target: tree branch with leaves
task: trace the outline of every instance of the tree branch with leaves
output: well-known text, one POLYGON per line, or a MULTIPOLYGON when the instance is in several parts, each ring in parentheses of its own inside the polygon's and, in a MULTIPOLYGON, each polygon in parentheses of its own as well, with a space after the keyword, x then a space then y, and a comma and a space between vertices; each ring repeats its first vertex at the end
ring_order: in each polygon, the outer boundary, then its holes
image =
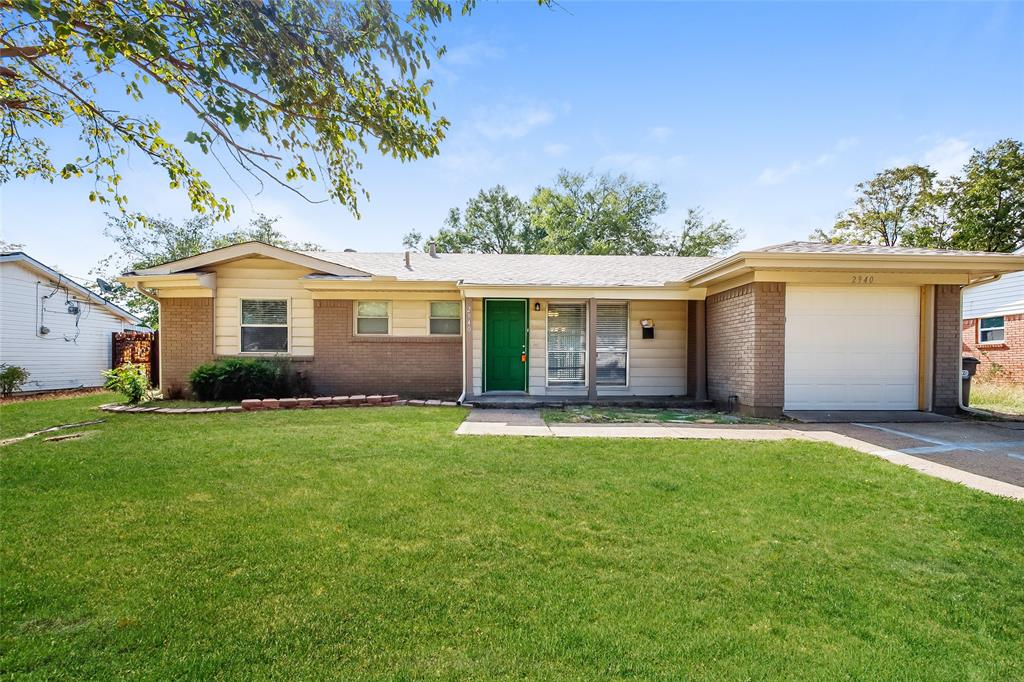
MULTIPOLYGON (((202 155, 210 155, 227 172, 248 175, 260 188, 269 183, 289 189, 308 201, 336 200, 358 215, 358 201, 369 196, 356 179, 362 157, 372 146, 384 155, 407 161, 436 155, 449 123, 434 113, 425 71, 445 50, 435 44, 433 30, 452 17, 452 4, 439 0, 414 0, 400 12, 387 0, 235 0, 221 3, 183 0, 0 0, 0 182, 31 176, 52 180, 92 176, 91 200, 128 210, 128 199, 121 190, 121 170, 129 153, 140 154, 166 172, 170 188, 185 190, 194 211, 221 219, 230 216, 233 207, 204 177, 194 162, 202 155), (150 110, 176 107, 189 115, 196 125, 180 141, 167 138, 159 116, 124 110, 123 91, 130 105, 151 101, 150 110), (55 148, 47 139, 55 128, 76 127, 81 144, 78 150, 55 148)), ((466 0, 458 6, 463 14, 470 12, 475 0, 466 0)))

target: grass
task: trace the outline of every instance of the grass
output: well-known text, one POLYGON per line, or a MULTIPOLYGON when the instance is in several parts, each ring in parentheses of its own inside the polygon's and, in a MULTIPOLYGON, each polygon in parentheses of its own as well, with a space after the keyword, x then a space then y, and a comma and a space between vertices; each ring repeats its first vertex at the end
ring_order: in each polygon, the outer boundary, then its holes
MULTIPOLYGON (((55 443, 35 439, 0 448, 0 668, 6 677, 62 678, 382 679, 607 678, 718 679, 1021 679, 1024 675, 1024 505, 961 488, 832 445, 801 442, 637 441, 454 437, 462 409, 394 407, 171 417, 112 414, 92 438, 55 443)), ((90 412, 91 398, 63 404, 58 421, 90 412)), ((28 423, 27 405, 4 405, 1 419, 28 423)))
POLYGON ((119 397, 112 393, 100 392, 81 396, 73 396, 50 399, 42 399, 34 398, 29 400, 0 403, 0 438, 9 438, 56 425, 107 418, 105 414, 95 409, 100 405, 115 401, 119 397))
POLYGON ((239 405, 240 401, 203 401, 179 399, 156 399, 140 403, 140 406, 145 407, 180 408, 201 408, 239 405))
POLYGON ((760 423, 768 420, 748 418, 712 411, 685 409, 602 407, 601 407, 581 405, 555 409, 545 409, 541 415, 548 424, 557 423, 713 423, 717 424, 740 423, 760 423))
POLYGON ((970 406, 1003 414, 1017 416, 1024 416, 1024 384, 972 382, 970 397, 970 406))

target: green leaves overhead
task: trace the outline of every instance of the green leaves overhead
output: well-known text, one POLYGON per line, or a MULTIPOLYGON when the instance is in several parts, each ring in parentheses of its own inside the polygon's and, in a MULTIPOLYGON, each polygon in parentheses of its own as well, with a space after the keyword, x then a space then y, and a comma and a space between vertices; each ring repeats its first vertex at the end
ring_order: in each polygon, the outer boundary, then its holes
MULTIPOLYGON (((361 156, 371 148, 403 161, 436 155, 449 121, 434 115, 429 97, 431 82, 420 75, 443 50, 433 42, 433 29, 453 16, 450 2, 414 0, 399 11, 388 1, 281 0, 213 2, 189 0, 11 0, 5 4, 0 33, 0 112, 3 116, 0 155, 0 182, 36 174, 49 180, 87 175, 95 178, 91 199, 127 210, 128 200, 119 189, 118 169, 131 149, 167 171, 169 187, 185 189, 194 210, 220 219, 231 215, 232 206, 211 187, 194 165, 195 153, 212 155, 230 173, 244 172, 259 183, 279 184, 310 200, 331 198, 358 214, 358 200, 367 195, 356 179, 361 156), (198 125, 180 142, 164 137, 161 122, 169 102, 194 117, 198 125), (49 132, 60 127, 77 127, 81 144, 78 150, 50 146, 49 132), (110 82, 118 82, 130 101, 152 100, 151 115, 123 110, 123 101, 110 99, 110 82)), ((464 15, 474 7, 472 0, 459 5, 464 15)))

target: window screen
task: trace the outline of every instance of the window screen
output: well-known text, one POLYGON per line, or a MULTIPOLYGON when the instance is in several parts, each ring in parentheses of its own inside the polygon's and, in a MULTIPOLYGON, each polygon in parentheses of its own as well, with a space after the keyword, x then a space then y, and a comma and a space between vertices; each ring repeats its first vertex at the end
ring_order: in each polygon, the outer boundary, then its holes
POLYGON ((460 332, 460 302, 456 301, 446 301, 442 302, 430 302, 430 318, 429 325, 431 335, 458 335, 460 332))
POLYGON ((548 383, 552 385, 583 385, 585 377, 586 355, 586 307, 582 304, 548 304, 547 350, 548 356, 548 383))
POLYGON ((357 334, 381 334, 385 335, 389 333, 389 303, 380 301, 359 301, 357 305, 357 334))
POLYGON ((263 299, 249 300, 242 299, 241 304, 241 352, 286 352, 288 348, 288 301, 283 299, 277 300, 263 299))
POLYGON ((1005 323, 1003 315, 998 317, 986 318, 980 320, 979 335, 979 341, 983 343, 1003 342, 1005 338, 1005 323))
POLYGON ((627 382, 628 326, 628 303, 598 303, 597 308, 597 385, 625 386, 627 382))

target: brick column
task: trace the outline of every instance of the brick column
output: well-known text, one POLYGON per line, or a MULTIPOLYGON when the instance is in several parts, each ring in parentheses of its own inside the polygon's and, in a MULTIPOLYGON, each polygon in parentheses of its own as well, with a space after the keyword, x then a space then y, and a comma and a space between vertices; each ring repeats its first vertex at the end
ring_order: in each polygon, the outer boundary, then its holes
POLYGON ((197 366, 214 359, 214 298, 166 298, 160 300, 159 306, 161 375, 160 388, 165 397, 190 394, 187 378, 189 373, 197 366))
POLYGON ((756 282, 713 295, 706 300, 707 356, 707 382, 708 396, 722 407, 726 407, 731 398, 735 396, 738 409, 743 413, 758 416, 780 415, 784 402, 785 309, 785 283, 756 282))
POLYGON ((934 342, 933 395, 932 406, 934 411, 944 413, 954 413, 958 409, 959 397, 961 345, 961 328, 960 287, 956 285, 935 285, 934 319, 934 342))

